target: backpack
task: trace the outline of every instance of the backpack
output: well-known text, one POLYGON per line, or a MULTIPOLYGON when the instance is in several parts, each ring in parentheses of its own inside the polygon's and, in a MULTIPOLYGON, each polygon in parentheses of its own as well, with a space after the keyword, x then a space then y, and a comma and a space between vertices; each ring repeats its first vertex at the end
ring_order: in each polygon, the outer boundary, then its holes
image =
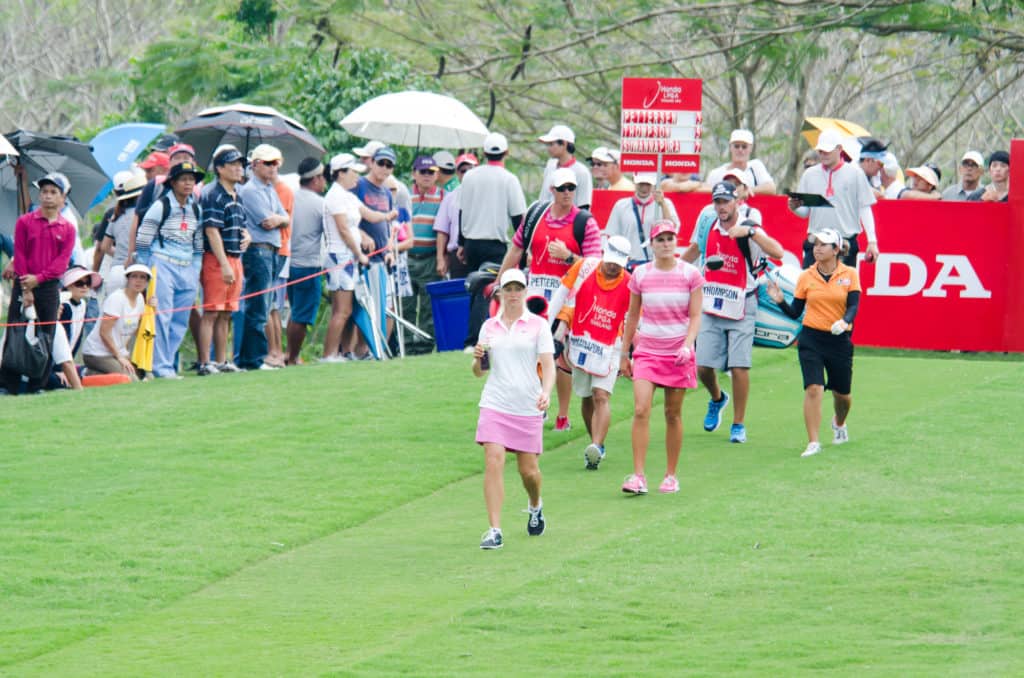
MULTIPOLYGON (((535 229, 541 218, 549 209, 551 202, 534 201, 527 210, 523 222, 523 236, 524 246, 520 261, 519 268, 526 268, 527 258, 535 229)), ((573 235, 582 253, 587 223, 592 216, 588 210, 580 209, 573 221, 573 235)))
MULTIPOLYGON (((165 245, 162 233, 162 229, 170 215, 171 211, 170 200, 166 192, 159 200, 161 202, 163 213, 162 217, 157 227, 156 235, 162 249, 165 245)), ((193 199, 192 206, 197 222, 197 229, 202 229, 200 208, 196 200, 193 199)))

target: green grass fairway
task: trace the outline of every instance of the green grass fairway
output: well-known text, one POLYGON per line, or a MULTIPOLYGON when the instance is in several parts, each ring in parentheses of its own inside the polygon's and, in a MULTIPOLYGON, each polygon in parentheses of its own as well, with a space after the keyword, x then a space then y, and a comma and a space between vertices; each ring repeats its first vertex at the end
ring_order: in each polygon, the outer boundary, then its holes
POLYGON ((756 353, 747 445, 729 445, 727 429, 703 433, 704 391, 691 392, 684 406, 685 435, 680 494, 662 497, 655 491, 664 471, 663 426, 655 417, 647 472, 652 494, 626 498, 618 488, 630 469, 630 382, 618 383, 606 461, 596 473, 583 471, 584 430, 574 400, 572 433, 548 433, 542 467, 548 532, 538 539, 526 536, 526 500, 512 462, 506 472, 505 548, 491 553, 477 549, 486 521, 482 495, 482 453, 473 441, 480 388, 463 354, 434 355, 380 364, 314 365, 285 370, 2 400, 0 412, 0 676, 701 675, 1021 675, 1024 671, 1024 514, 1020 435, 1024 406, 1024 362, 910 357, 863 351, 856 358, 850 444, 806 460, 796 351, 756 353))

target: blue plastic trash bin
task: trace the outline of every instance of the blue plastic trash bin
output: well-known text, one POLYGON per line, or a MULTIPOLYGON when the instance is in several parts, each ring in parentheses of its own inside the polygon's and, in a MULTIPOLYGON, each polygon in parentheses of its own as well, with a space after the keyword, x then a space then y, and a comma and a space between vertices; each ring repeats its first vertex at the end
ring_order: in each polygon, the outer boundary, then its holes
POLYGON ((465 288, 465 279, 462 278, 428 283, 426 287, 431 299, 437 351, 461 350, 468 331, 470 307, 470 296, 465 288))

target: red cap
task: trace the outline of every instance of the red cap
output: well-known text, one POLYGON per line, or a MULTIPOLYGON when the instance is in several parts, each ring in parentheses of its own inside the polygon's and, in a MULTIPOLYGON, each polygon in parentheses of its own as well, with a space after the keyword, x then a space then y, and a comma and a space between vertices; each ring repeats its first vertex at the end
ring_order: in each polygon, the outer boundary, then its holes
POLYGON ((456 158, 455 164, 457 168, 463 164, 470 164, 474 166, 478 166, 479 162, 476 156, 472 153, 464 153, 456 158))
POLYGON ((650 238, 652 241, 660 235, 667 232, 677 235, 677 227, 671 220, 662 220, 657 222, 652 226, 650 238))
POLYGON ((168 157, 173 157, 176 153, 185 152, 189 153, 195 159, 195 149, 191 145, 184 143, 178 143, 168 148, 167 153, 168 157))
POLYGON ((146 159, 138 166, 143 169, 148 169, 156 167, 169 167, 170 162, 168 154, 158 151, 154 151, 148 155, 146 159))

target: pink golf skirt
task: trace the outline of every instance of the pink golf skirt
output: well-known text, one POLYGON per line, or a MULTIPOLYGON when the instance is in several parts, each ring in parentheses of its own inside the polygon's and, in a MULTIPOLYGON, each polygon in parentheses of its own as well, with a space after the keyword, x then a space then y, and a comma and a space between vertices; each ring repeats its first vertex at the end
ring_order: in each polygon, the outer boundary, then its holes
POLYGON ((692 359, 683 365, 676 365, 674 355, 658 355, 641 352, 634 352, 632 370, 633 378, 648 381, 658 386, 669 388, 696 388, 696 361, 692 359))
POLYGON ((481 407, 476 435, 477 444, 494 443, 504 446, 507 451, 541 454, 543 450, 543 415, 522 416, 503 413, 492 409, 481 407))

